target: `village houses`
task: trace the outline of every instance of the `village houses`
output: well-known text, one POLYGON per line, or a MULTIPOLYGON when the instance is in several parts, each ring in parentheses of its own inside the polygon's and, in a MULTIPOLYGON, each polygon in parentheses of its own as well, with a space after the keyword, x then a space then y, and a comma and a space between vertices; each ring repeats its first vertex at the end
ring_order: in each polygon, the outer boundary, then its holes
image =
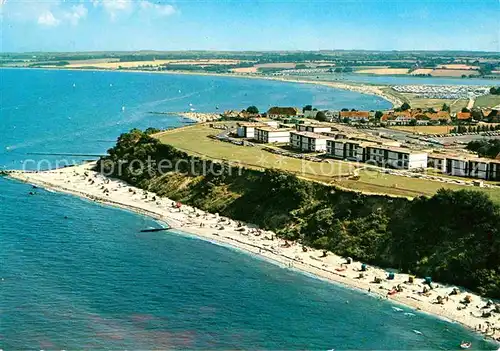
POLYGON ((364 122, 368 122, 371 116, 369 111, 340 111, 339 116, 339 118, 341 122, 345 121, 354 122, 359 122, 363 121, 364 122))
POLYGON ((302 115, 301 111, 297 108, 293 107, 271 107, 267 112, 267 117, 276 119, 281 118, 293 117, 297 117, 302 115))

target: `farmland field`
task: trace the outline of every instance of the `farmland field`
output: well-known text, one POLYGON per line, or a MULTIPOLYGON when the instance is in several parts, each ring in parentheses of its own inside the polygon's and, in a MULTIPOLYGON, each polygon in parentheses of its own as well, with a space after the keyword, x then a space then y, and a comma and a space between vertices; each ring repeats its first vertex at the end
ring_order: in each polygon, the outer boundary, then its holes
POLYGON ((488 107, 492 107, 499 106, 500 104, 500 95, 494 95, 488 94, 490 95, 486 95, 478 97, 475 102, 474 107, 480 107, 478 108, 488 107))
POLYGON ((430 74, 435 77, 460 77, 463 75, 470 76, 474 76, 479 75, 479 72, 474 70, 470 70, 450 69, 434 69, 430 74))
POLYGON ((358 70, 354 73, 366 74, 385 75, 403 75, 408 73, 409 69, 405 68, 373 68, 369 69, 364 69, 358 70))
POLYGON ((414 133, 433 134, 445 134, 449 133, 450 130, 454 128, 454 126, 448 125, 438 125, 436 126, 395 126, 390 128, 393 129, 414 133))
POLYGON ((162 60, 140 61, 122 62, 118 61, 114 62, 92 62, 92 60, 75 63, 71 63, 65 66, 67 68, 82 68, 91 66, 93 67, 105 69, 118 69, 119 67, 126 68, 134 68, 142 66, 147 65, 157 66, 166 64, 179 65, 222 65, 237 64, 242 61, 236 60, 228 60, 210 59, 205 60, 162 60))

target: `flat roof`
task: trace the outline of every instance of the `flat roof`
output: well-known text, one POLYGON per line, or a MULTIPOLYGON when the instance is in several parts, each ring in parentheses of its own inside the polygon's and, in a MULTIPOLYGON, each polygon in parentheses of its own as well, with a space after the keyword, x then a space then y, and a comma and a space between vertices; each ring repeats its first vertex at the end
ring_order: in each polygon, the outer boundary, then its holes
POLYGON ((256 122, 242 122, 238 123, 238 126, 245 127, 252 127, 267 126, 267 124, 256 122))
POLYGON ((429 153, 428 156, 430 158, 434 158, 445 159, 448 157, 445 155, 441 154, 437 154, 429 153))
POLYGON ((485 163, 491 163, 500 164, 500 161, 498 160, 486 158, 470 156, 464 156, 462 157, 448 157, 451 159, 456 159, 465 161, 469 161, 485 163))
POLYGON ((331 126, 330 125, 322 124, 318 124, 312 123, 310 124, 298 124, 301 126, 317 128, 331 128, 331 126))
POLYGON ((291 131, 291 134, 294 134, 307 137, 309 138, 318 139, 326 139, 328 140, 333 138, 327 136, 311 132, 305 131, 291 131))
POLYGON ((274 122, 278 123, 279 122, 273 119, 267 118, 253 118, 252 120, 256 122, 274 122))
POLYGON ((256 127, 256 129, 265 131, 270 132, 290 132, 291 130, 292 129, 284 128, 275 128, 267 126, 263 127, 256 127))
POLYGON ((392 146, 388 145, 377 145, 373 146, 369 146, 376 149, 380 149, 385 150, 396 152, 407 153, 421 154, 426 153, 427 155, 427 152, 422 150, 417 150, 399 147, 392 146))
POLYGON ((329 140, 336 143, 343 143, 343 144, 347 143, 361 145, 362 143, 363 142, 353 140, 351 139, 338 139, 328 138, 328 140, 329 140))

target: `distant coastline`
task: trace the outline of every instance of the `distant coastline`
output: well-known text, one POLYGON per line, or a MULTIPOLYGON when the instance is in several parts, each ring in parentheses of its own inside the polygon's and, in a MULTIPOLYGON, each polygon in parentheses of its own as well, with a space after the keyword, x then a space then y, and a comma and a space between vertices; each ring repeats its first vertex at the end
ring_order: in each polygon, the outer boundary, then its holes
POLYGON ((220 77, 248 79, 269 80, 289 83, 304 84, 310 84, 354 92, 367 95, 371 95, 379 97, 391 103, 393 107, 399 106, 404 102, 396 97, 383 92, 382 89, 387 87, 387 85, 378 85, 369 83, 345 82, 316 81, 300 79, 300 77, 290 79, 282 77, 258 76, 224 73, 191 72, 185 71, 160 71, 138 70, 118 70, 114 69, 84 68, 45 67, 0 67, 2 69, 45 70, 79 71, 102 72, 116 72, 158 74, 181 75, 199 76, 220 77))

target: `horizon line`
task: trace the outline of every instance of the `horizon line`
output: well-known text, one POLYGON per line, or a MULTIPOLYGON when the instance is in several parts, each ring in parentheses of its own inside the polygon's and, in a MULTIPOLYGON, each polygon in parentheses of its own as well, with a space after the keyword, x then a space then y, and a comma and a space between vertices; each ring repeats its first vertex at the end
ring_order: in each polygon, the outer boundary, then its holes
POLYGON ((150 53, 193 53, 197 52, 210 53, 323 53, 346 52, 382 53, 478 53, 495 54, 500 55, 500 51, 470 50, 462 49, 458 50, 454 49, 432 50, 419 49, 403 50, 396 50, 356 49, 331 49, 303 50, 299 49, 295 50, 223 50, 191 49, 185 50, 166 50, 144 49, 137 50, 105 50, 55 51, 11 51, 1 52, 0 55, 13 54, 56 53, 139 53, 143 52, 150 53))

